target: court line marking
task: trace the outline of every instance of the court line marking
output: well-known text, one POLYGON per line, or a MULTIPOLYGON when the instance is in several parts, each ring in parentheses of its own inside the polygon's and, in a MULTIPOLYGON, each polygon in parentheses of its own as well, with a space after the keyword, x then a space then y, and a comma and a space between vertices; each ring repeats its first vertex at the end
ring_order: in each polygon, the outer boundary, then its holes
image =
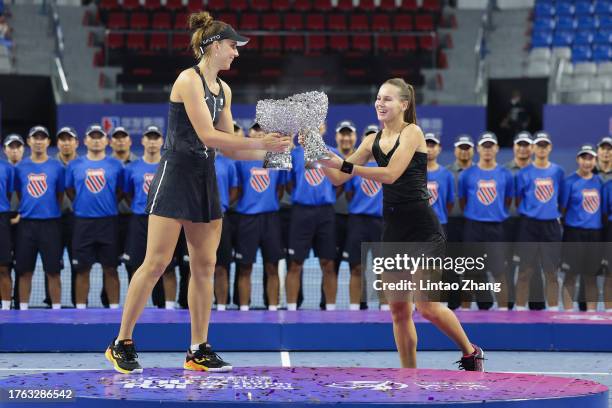
POLYGON ((288 351, 282 351, 280 352, 281 358, 281 363, 282 367, 291 367, 291 363, 290 356, 288 351))

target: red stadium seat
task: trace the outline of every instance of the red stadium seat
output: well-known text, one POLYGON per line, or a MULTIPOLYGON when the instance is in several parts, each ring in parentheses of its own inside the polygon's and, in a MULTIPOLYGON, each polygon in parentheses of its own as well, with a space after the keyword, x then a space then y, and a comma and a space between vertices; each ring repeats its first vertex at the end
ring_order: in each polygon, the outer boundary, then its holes
POLYGON ((375 0, 359 0, 359 2, 358 9, 362 11, 369 12, 373 12, 376 8, 374 1, 375 0))
POLYGON ((335 51, 344 52, 342 51, 347 51, 349 47, 349 43, 348 36, 344 35, 332 35, 329 40, 329 44, 331 49, 335 51))
POLYGON ((114 33, 112 32, 107 35, 106 39, 106 43, 109 50, 113 50, 120 49, 124 47, 124 35, 119 33, 114 33))
POLYGON ((273 10, 277 12, 285 12, 291 9, 290 1, 288 0, 272 0, 271 5, 272 10, 273 10))
POLYGON ((146 48, 145 33, 131 33, 127 35, 126 47, 129 49, 135 51, 145 50, 146 48))
POLYGON ((127 17, 126 13, 117 11, 118 12, 112 12, 109 14, 107 26, 110 29, 123 29, 127 28, 128 24, 127 23, 127 17))
POLYGON ((393 30, 396 31, 412 31, 413 29, 413 20, 411 15, 401 14, 399 14, 395 16, 393 23, 393 30))
POLYGON ((293 10, 301 12, 307 12, 311 10, 312 8, 312 4, 311 0, 295 0, 293 3, 293 10))
POLYGON ((352 36, 351 43, 353 50, 362 52, 367 53, 371 52, 372 48, 372 40, 371 35, 367 34, 356 35, 352 36))
POLYGON ((380 11, 389 12, 395 12, 397 8, 395 0, 381 0, 380 5, 379 7, 380 11))
POLYGON ((226 0, 208 0, 207 7, 208 10, 215 11, 222 11, 227 9, 227 4, 226 0))
POLYGON ((258 37, 250 37, 250 39, 246 46, 241 47, 247 51, 255 51, 255 52, 259 51, 260 45, 260 38, 258 37))
POLYGON ((262 26, 264 30, 275 31, 280 30, 281 28, 281 24, 280 15, 278 14, 265 14, 262 19, 262 26))
POLYGON ((390 31, 391 27, 391 23, 389 15, 385 14, 376 14, 373 16, 372 25, 372 30, 375 31, 390 31))
POLYGON ((309 14, 306 18, 306 27, 304 27, 308 30, 316 31, 320 31, 325 30, 325 19, 323 14, 309 14))
POLYGON ((439 13, 441 10, 441 5, 439 0, 424 0, 422 5, 422 9, 425 11, 435 13, 439 13))
POLYGON ((231 10, 235 12, 240 12, 248 10, 248 5, 247 0, 230 0, 229 3, 229 10, 231 10))
POLYGON ((268 36, 264 36, 263 38, 262 45, 262 50, 265 51, 276 51, 281 50, 282 46, 281 45, 281 37, 276 35, 272 35, 268 36))
POLYGON ((270 10, 270 1, 268 0, 251 0, 251 10, 258 12, 266 11, 270 10))
POLYGON ((376 49, 380 52, 392 52, 395 50, 394 39, 392 36, 388 35, 381 35, 376 37, 376 49))
POLYGON ((424 50, 431 51, 437 48, 437 38, 434 36, 421 36, 418 41, 419 45, 420 48, 424 50))
POLYGON ((415 12, 419 9, 418 8, 417 0, 401 0, 401 3, 400 8, 402 11, 411 12, 415 12))
POLYGON ((329 30, 338 31, 346 31, 347 29, 346 18, 344 14, 331 14, 328 18, 328 28, 329 30))
POLYGON ((350 17, 349 30, 356 31, 369 31, 370 29, 369 23, 367 15, 363 14, 352 14, 350 17))
POLYGON ((429 31, 434 30, 434 23, 432 15, 426 14, 420 14, 422 15, 417 15, 415 19, 415 29, 421 31, 429 31))
POLYGON ((308 52, 315 52, 313 53, 325 51, 327 48, 327 44, 326 37, 321 35, 311 35, 307 37, 308 45, 307 50, 308 48, 308 52))
POLYGON ((166 8, 170 11, 178 11, 184 9, 184 5, 182 4, 182 0, 167 0, 166 4, 166 8))
POLYGON ((314 9, 318 12, 328 12, 332 11, 332 5, 330 0, 314 0, 314 9))
POLYGON ((161 8, 161 1, 159 0, 145 0, 144 8, 148 10, 156 10, 161 8))
POLYGON ((285 37, 285 41, 284 48, 287 51, 299 52, 303 52, 304 50, 304 37, 300 35, 289 35, 285 37))
POLYGON ((139 0, 123 0, 122 9, 127 10, 133 10, 137 9, 141 7, 140 4, 139 0))
POLYGON ((153 15, 152 24, 152 29, 158 29, 163 30, 170 29, 171 27, 171 22, 170 13, 168 12, 157 12, 153 15))
POLYGON ((193 13, 201 11, 204 9, 204 5, 202 0, 188 0, 187 9, 189 13, 193 13))
POLYGON ((150 42, 150 47, 149 45, 150 50, 157 51, 167 50, 168 48, 168 35, 165 33, 154 33, 151 35, 150 42))
POLYGON ((136 30, 147 29, 149 26, 149 17, 147 13, 143 12, 133 12, 130 17, 130 28, 136 30))
POLYGON ((337 0, 336 10, 343 12, 352 12, 354 8, 352 0, 337 0))
POLYGON ((253 13, 249 14, 243 14, 240 20, 240 28, 243 30, 256 30, 260 29, 259 22, 259 16, 256 14, 251 14, 253 13))
POLYGON ((107 12, 112 10, 116 10, 120 8, 120 6, 118 2, 118 0, 101 0, 98 6, 99 10, 107 12))
POLYGON ((304 26, 303 22, 302 15, 297 13, 289 13, 284 15, 283 24, 283 28, 286 30, 303 30, 304 26))
POLYGON ((174 33, 172 36, 172 49, 176 51, 181 51, 185 52, 188 51, 190 45, 191 37, 188 33, 174 33))
POLYGON ((398 36, 397 41, 397 50, 401 52, 410 51, 415 51, 417 48, 417 44, 416 40, 414 36, 398 36))
POLYGON ((225 13, 217 15, 217 19, 226 23, 233 27, 237 27, 238 25, 238 19, 236 14, 234 13, 225 13))
POLYGON ((188 20, 189 16, 188 13, 182 12, 175 14, 174 25, 174 29, 181 30, 188 29, 188 20))

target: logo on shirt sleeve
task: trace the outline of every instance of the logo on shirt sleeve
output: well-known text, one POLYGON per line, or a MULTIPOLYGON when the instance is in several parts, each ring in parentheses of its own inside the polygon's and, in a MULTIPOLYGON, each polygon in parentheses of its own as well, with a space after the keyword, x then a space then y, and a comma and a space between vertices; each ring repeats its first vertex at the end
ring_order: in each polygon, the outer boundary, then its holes
POLYGON ((306 180, 309 185, 314 186, 320 185, 323 181, 325 177, 323 170, 319 169, 306 169, 304 173, 304 176, 306 180))
POLYGON ((155 174, 153 173, 145 173, 143 176, 143 187, 142 187, 145 194, 148 195, 149 189, 155 174))
POLYGON ((105 170, 103 169, 87 169, 86 174, 85 185, 88 190, 93 193, 96 194, 102 191, 106 185, 105 170))
POLYGON ((363 193, 367 195, 369 197, 373 197, 377 195, 381 189, 382 185, 382 184, 376 181, 370 180, 371 179, 362 178, 360 186, 363 193))
POLYGON ((439 184, 435 181, 428 181, 427 184, 427 188, 430 195, 429 202, 430 206, 434 205, 437 201, 439 196, 439 184))
POLYGON ((28 179, 28 183, 26 189, 29 195, 35 198, 39 198, 44 195, 47 190, 48 186, 47 181, 47 174, 35 174, 31 173, 27 175, 28 179))
POLYGON ((553 180, 549 177, 545 178, 536 178, 534 182, 535 184, 535 196, 537 200, 543 203, 550 201, 554 194, 554 185, 553 180))
POLYGON ((496 180, 478 180, 478 189, 476 193, 477 198, 479 202, 486 206, 491 205, 495 200, 497 196, 496 180))
POLYGON ((256 192, 261 193, 267 190, 270 184, 270 179, 268 169, 257 168, 253 168, 250 170, 251 174, 250 181, 250 185, 256 192))
POLYGON ((597 212, 599 208, 600 204, 600 197, 598 189, 582 189, 582 206, 584 210, 588 213, 593 214, 597 212))

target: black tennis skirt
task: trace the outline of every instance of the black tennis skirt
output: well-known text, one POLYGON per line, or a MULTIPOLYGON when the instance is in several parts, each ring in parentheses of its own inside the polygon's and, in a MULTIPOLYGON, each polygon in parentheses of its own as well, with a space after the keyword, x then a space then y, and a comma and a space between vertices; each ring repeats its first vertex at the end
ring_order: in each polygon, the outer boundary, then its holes
POLYGON ((215 169, 215 155, 213 151, 208 152, 208 158, 192 154, 173 151, 166 151, 162 157, 157 171, 149 189, 146 213, 169 218, 188 220, 194 222, 209 222, 213 220, 222 218, 222 212, 215 169))

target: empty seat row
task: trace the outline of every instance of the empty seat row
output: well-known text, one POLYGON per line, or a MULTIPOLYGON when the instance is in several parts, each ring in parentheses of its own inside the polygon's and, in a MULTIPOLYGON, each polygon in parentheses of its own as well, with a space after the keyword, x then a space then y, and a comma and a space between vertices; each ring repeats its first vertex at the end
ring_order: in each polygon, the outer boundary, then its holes
POLYGON ((575 45, 589 45, 593 44, 600 45, 608 45, 612 44, 612 29, 606 29, 593 32, 587 31, 571 31, 561 30, 553 32, 543 31, 534 31, 532 34, 532 47, 561 47, 575 45))
POLYGON ((594 30, 600 28, 612 28, 612 15, 606 15, 602 16, 583 16, 576 18, 568 17, 544 18, 538 18, 533 21, 533 30, 551 30, 555 29, 560 30, 594 30))
POLYGON ((534 9, 534 13, 536 17, 547 17, 554 16, 595 15, 612 14, 612 2, 608 1, 600 1, 592 2, 582 0, 574 3, 568 2, 560 2, 556 3, 552 2, 537 2, 534 9))

